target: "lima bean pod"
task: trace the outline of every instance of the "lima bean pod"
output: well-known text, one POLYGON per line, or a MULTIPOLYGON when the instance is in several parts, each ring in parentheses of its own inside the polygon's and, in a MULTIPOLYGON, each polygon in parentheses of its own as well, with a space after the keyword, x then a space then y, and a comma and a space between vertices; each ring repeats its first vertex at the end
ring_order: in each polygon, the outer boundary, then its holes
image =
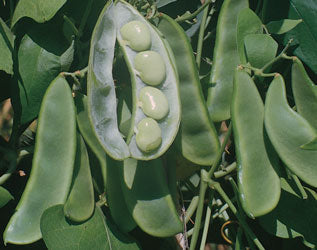
POLYGON ((291 77, 292 77, 292 91, 294 96, 297 112, 303 117, 317 130, 317 86, 312 82, 307 73, 301 61, 296 57, 294 57, 293 61, 291 77))
POLYGON ((50 85, 44 96, 39 114, 35 149, 30 176, 21 198, 14 214, 11 218, 4 233, 4 243, 25 244, 35 242, 41 238, 40 223, 40 219, 43 212, 48 208, 57 204, 63 204, 66 200, 71 185, 76 148, 76 127, 75 108, 71 91, 66 80, 61 77, 57 77, 50 85), (62 127, 63 129, 56 129, 62 127))
POLYGON ((95 204, 93 187, 92 178, 91 174, 87 149, 83 139, 79 133, 77 133, 77 142, 75 162, 74 168, 73 179, 71 189, 66 202, 64 205, 64 213, 66 217, 73 221, 78 222, 82 222, 90 218, 94 211, 95 204))
MULTIPOLYGON (((76 106, 77 112, 77 116, 76 116, 78 128, 81 134, 85 141, 96 156, 98 159, 100 166, 101 173, 103 181, 103 183, 106 183, 106 174, 107 164, 105 156, 106 158, 106 153, 102 146, 100 144, 94 132, 92 125, 89 120, 88 111, 88 109, 87 96, 84 95, 78 92, 75 97, 74 99, 76 106)), ((91 172, 94 173, 94 171, 91 172)))
POLYGON ((244 39, 248 34, 261 34, 263 29, 262 27, 262 23, 260 19, 251 9, 247 8, 242 10, 241 10, 238 15, 237 30, 237 48, 240 60, 240 63, 244 64, 247 63, 246 54, 245 56, 244 39))
MULTIPOLYGON (((95 132, 100 142, 110 156, 117 160, 122 160, 130 156, 137 159, 146 160, 157 158, 166 151, 173 141, 177 133, 180 121, 180 100, 178 90, 178 77, 173 65, 171 57, 165 43, 164 43, 155 29, 132 6, 122 0, 106 6, 102 12, 98 20, 93 33, 91 47, 88 72, 88 103, 91 121, 95 132), (151 40, 150 46, 148 50, 159 55, 165 66, 165 75, 162 83, 155 82, 156 87, 163 93, 168 101, 169 111, 165 117, 157 122, 162 132, 162 141, 158 148, 150 152, 144 152, 138 147, 136 139, 136 128, 140 121, 146 117, 142 110, 138 105, 138 100, 141 89, 148 85, 142 81, 140 69, 136 70, 136 66, 140 63, 135 62, 135 58, 139 52, 132 49, 129 45, 130 41, 126 41, 122 35, 123 26, 133 21, 138 21, 147 27, 151 40), (112 75, 112 63, 114 56, 114 50, 116 38, 124 55, 126 64, 129 70, 132 88, 132 109, 131 124, 126 142, 124 140, 118 129, 117 120, 115 87, 112 75)), ((152 64, 151 71, 155 70, 156 64, 152 64)), ((148 84, 152 84, 152 78, 148 84)))
POLYGON ((233 89, 233 81, 234 71, 239 62, 239 57, 237 49, 237 29, 238 15, 240 11, 248 7, 248 0, 225 0, 222 5, 219 16, 217 26, 215 48, 214 47, 213 63, 210 80, 211 85, 208 89, 207 105, 212 121, 220 121, 230 119, 230 107, 233 89))
POLYGON ((249 75, 243 70, 237 69, 235 73, 233 97, 231 108, 231 112, 238 168, 238 182, 240 198, 243 208, 250 217, 257 217, 266 214, 275 208, 279 200, 281 191, 280 184, 280 180, 274 168, 276 168, 278 163, 278 157, 271 150, 267 150, 266 142, 264 141, 269 139, 264 134, 264 105, 260 95, 255 84, 249 75))
POLYGON ((151 235, 158 237, 170 237, 182 231, 182 225, 169 190, 162 162, 160 158, 150 161, 138 161, 132 158, 130 158, 124 161, 122 181, 121 185, 127 206, 135 221, 142 230, 151 235))
POLYGON ((107 196, 107 203, 108 203, 111 215, 114 221, 123 232, 128 232, 137 226, 137 225, 129 209, 124 197, 123 189, 121 185, 123 178, 123 163, 118 161, 111 160, 108 156, 107 165, 107 179, 106 184, 107 196))
POLYGON ((181 107, 183 111, 181 117, 181 123, 178 136, 179 138, 178 145, 184 157, 189 160, 197 164, 204 165, 210 165, 212 164, 219 149, 219 140, 214 125, 209 116, 207 107, 205 103, 201 87, 197 66, 193 54, 192 47, 186 34, 180 25, 171 18, 164 14, 161 14, 158 28, 170 45, 173 52, 177 69, 179 76, 180 87, 181 107))
POLYGON ((317 170, 316 166, 317 158, 317 151, 311 150, 306 150, 301 148, 302 145, 313 140, 316 135, 316 131, 308 122, 308 121, 301 116, 290 107, 287 101, 284 81, 282 75, 276 75, 269 87, 266 97, 265 106, 265 128, 272 143, 279 156, 288 168, 300 178, 308 184, 314 187, 317 187, 317 170))

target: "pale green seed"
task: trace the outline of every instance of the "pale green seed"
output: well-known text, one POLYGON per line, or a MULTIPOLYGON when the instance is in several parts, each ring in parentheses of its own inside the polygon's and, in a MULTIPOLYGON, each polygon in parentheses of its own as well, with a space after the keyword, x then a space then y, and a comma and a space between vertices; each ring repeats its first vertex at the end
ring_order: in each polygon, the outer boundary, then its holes
POLYGON ((162 139, 161 134, 161 130, 158 124, 154 119, 150 118, 143 118, 139 123, 137 127, 138 130, 136 136, 136 143, 140 150, 141 150, 146 153, 150 152, 156 149, 161 145, 162 139))
POLYGON ((134 66, 139 76, 143 82, 149 85, 156 86, 162 83, 164 80, 166 76, 166 71, 165 64, 161 56, 161 55, 154 51, 145 51, 138 53, 135 57, 134 62, 134 66))
POLYGON ((139 21, 132 21, 123 25, 120 31, 122 38, 130 48, 136 51, 143 51, 149 49, 151 45, 151 37, 150 32, 146 24, 143 23, 139 21))
POLYGON ((140 90, 139 99, 139 104, 145 114, 150 117, 157 120, 163 119, 168 113, 169 111, 168 101, 166 97, 161 90, 158 89, 153 87, 145 87, 140 90))

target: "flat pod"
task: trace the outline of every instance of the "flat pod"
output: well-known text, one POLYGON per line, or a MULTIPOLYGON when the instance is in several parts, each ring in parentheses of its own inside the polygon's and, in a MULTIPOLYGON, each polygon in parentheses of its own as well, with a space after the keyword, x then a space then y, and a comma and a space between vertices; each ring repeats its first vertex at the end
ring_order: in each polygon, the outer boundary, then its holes
POLYGON ((293 60, 292 71, 292 89, 295 101, 297 112, 302 116, 317 130, 317 86, 312 82, 307 73, 301 61, 295 56, 293 60))
POLYGON ((213 63, 210 81, 211 85, 208 90, 207 106, 212 120, 215 121, 222 121, 230 118, 230 107, 233 89, 233 81, 234 71, 239 62, 239 57, 237 49, 237 42, 236 31, 238 19, 238 15, 241 10, 248 7, 248 0, 225 0, 221 8, 218 20, 215 46, 214 50, 213 63))
POLYGON ((265 104, 265 127, 272 143, 279 156, 289 169, 293 172, 300 178, 308 184, 314 187, 317 187, 317 170, 316 166, 317 158, 317 151, 313 150, 306 150, 301 148, 301 145, 311 141, 315 138, 317 132, 308 122, 308 121, 301 116, 290 107, 287 102, 285 86, 284 81, 281 75, 277 75, 272 82, 267 93, 265 104))
POLYGON ((247 214, 252 217, 257 217, 266 214, 275 208, 279 200, 281 190, 279 177, 274 169, 278 163, 278 158, 273 150, 268 151, 265 141, 269 139, 264 134, 264 105, 255 84, 249 75, 244 71, 237 69, 235 73, 233 99, 231 107, 231 113, 233 125, 233 132, 234 134, 238 168, 238 183, 241 203, 247 214))
POLYGON ((66 200, 71 184, 75 156, 76 144, 76 131, 75 108, 71 91, 66 80, 61 77, 57 77, 50 85, 45 94, 42 103, 38 120, 37 134, 35 145, 35 149, 30 176, 21 198, 17 206, 16 211, 10 220, 4 233, 4 243, 25 244, 35 242, 41 238, 40 223, 40 219, 43 212, 48 208, 57 204, 63 204, 66 200))
POLYGON ((161 14, 158 28, 163 35, 165 39, 170 45, 173 52, 177 69, 179 75, 181 104, 184 111, 181 115, 181 122, 177 144, 183 156, 190 161, 200 165, 211 165, 213 162, 219 149, 219 140, 214 125, 209 116, 207 107, 203 95, 197 67, 190 42, 186 34, 181 26, 171 18, 164 14, 161 14))
POLYGON ((85 143, 83 139, 79 133, 77 133, 77 146, 72 184, 70 192, 66 202, 64 206, 64 213, 66 217, 73 221, 78 222, 82 222, 90 218, 94 211, 95 205, 93 185, 89 162, 88 154, 85 143))
POLYGON ((175 69, 173 65, 173 56, 170 52, 170 50, 164 42, 155 28, 145 20, 142 15, 130 5, 123 1, 118 1, 113 7, 115 14, 115 20, 117 27, 117 39, 123 52, 126 63, 130 73, 132 86, 133 106, 130 132, 127 139, 131 155, 131 157, 141 160, 150 160, 158 157, 164 153, 169 147, 173 141, 178 131, 180 120, 180 100, 178 86, 178 77, 175 69), (161 75, 162 79, 157 81, 157 85, 155 87, 162 92, 168 101, 169 111, 165 117, 157 122, 162 132, 162 142, 159 147, 159 148, 151 152, 144 152, 137 146, 135 129, 141 120, 145 118, 146 116, 143 111, 138 105, 138 99, 141 90, 148 85, 138 75, 138 73, 134 63, 137 56, 138 52, 125 45, 120 32, 120 28, 131 21, 140 21, 148 26, 151 36, 151 46, 149 50, 159 55, 164 63, 166 73, 161 75))
POLYGON ((140 161, 130 158, 124 161, 123 174, 123 178, 121 185, 126 203, 135 221, 142 230, 151 235, 158 237, 170 237, 182 231, 182 224, 180 220, 170 193, 161 159, 156 159, 152 161, 140 161))

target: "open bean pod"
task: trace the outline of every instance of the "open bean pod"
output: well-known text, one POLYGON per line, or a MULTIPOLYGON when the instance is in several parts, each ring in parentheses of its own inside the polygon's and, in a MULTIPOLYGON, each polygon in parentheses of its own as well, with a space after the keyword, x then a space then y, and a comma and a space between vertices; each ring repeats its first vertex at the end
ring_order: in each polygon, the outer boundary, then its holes
POLYGON ((301 146, 308 142, 312 141, 315 137, 317 132, 308 122, 308 121, 301 116, 290 107, 287 102, 285 86, 283 78, 281 75, 276 75, 270 86, 266 96, 265 107, 265 127, 269 137, 275 149, 286 166, 300 178, 308 184, 314 187, 317 187, 317 170, 316 166, 317 158, 317 150, 306 150, 301 148, 301 146))
POLYGON ((243 208, 250 217, 257 217, 266 214, 275 208, 279 200, 281 191, 280 184, 280 180, 275 170, 278 164, 278 158, 274 150, 268 150, 269 145, 267 145, 268 138, 264 133, 264 105, 256 86, 251 77, 243 70, 237 69, 235 73, 234 82, 233 100, 231 107, 231 114, 232 118, 238 167, 238 182, 240 194, 240 198, 243 208))
POLYGON ((110 156, 115 159, 122 160, 130 156, 136 159, 147 160, 157 158, 165 152, 173 141, 177 133, 180 121, 180 100, 178 90, 178 77, 171 58, 169 50, 155 29, 130 5, 122 0, 106 6, 99 17, 93 33, 90 53, 88 73, 88 101, 91 123, 100 142, 110 156), (119 131, 117 123, 115 86, 112 74, 112 64, 116 38, 123 53, 130 75, 132 87, 132 111, 131 124, 126 143, 119 131), (152 89, 145 94, 151 101, 147 103, 140 97, 141 91, 145 86, 152 89), (135 23, 142 32, 138 36, 134 36, 135 23), (148 113, 145 108, 151 104, 155 114, 148 113), (161 105, 169 107, 161 111, 161 105), (161 95, 156 94, 158 89, 161 95), (161 98, 162 94, 166 98, 161 98))

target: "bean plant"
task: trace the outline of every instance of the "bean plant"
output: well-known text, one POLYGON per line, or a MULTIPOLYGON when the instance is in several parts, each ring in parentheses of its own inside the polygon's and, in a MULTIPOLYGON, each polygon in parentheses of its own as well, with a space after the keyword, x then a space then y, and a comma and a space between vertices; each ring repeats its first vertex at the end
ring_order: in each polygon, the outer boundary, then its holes
POLYGON ((0 101, 10 100, 14 113, 10 139, 0 138, 0 213, 3 249, 178 249, 203 250, 208 245, 226 245, 227 249, 317 249, 317 105, 317 37, 316 4, 312 1, 290 0, 205 0, 199 1, 171 0, 41 0, 2 0, 0 4, 0 101))

